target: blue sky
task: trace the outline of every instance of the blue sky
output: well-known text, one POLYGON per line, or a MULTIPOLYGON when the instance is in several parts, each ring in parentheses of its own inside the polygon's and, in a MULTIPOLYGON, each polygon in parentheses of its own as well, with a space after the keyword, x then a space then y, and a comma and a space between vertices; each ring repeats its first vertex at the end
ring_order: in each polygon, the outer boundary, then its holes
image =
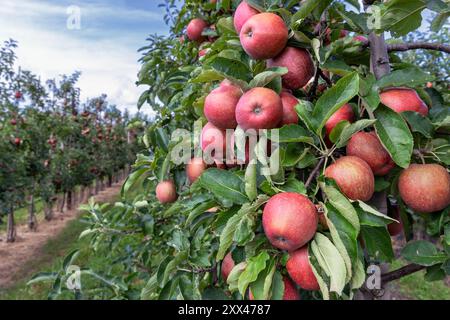
POLYGON ((136 102, 143 89, 134 87, 139 67, 137 49, 145 45, 145 38, 152 33, 165 34, 169 31, 163 21, 164 9, 158 7, 159 0, 90 0, 69 1, 61 0, 2 0, 0 8, 0 42, 12 38, 20 42, 17 53, 19 57, 18 64, 36 73, 44 79, 51 78, 78 70, 83 73, 79 84, 82 90, 82 99, 106 93, 109 97, 110 102, 134 112, 136 108, 136 102), (69 16, 67 11, 70 6, 77 6, 81 11, 80 30, 71 30, 66 27, 69 16))

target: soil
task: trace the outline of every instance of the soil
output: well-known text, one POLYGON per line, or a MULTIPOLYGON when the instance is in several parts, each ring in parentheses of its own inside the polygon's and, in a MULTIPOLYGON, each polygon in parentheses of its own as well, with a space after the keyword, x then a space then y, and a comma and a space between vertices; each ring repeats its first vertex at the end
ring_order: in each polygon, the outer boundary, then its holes
MULTIPOLYGON (((16 242, 12 243, 6 243, 6 233, 0 233, 0 289, 6 289, 12 287, 18 280, 23 279, 25 274, 36 272, 40 270, 34 270, 32 262, 43 254, 42 249, 50 239, 56 238, 67 226, 70 222, 78 218, 81 213, 77 208, 70 211, 66 211, 62 214, 55 212, 54 219, 48 222, 44 220, 39 222, 37 231, 30 231, 27 225, 23 225, 17 226, 17 233, 16 242)), ((122 183, 120 182, 102 191, 94 197, 96 202, 108 202, 114 200, 121 190, 122 183)))

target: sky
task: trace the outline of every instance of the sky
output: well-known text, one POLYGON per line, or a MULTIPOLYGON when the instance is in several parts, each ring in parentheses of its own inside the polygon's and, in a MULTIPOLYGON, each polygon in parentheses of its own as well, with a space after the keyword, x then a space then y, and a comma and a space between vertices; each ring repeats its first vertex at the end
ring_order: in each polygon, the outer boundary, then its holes
MULTIPOLYGON (((145 38, 150 34, 168 34, 168 29, 163 20, 164 8, 158 8, 159 0, 80 0, 76 1, 56 0, 2 0, 0 7, 0 43, 11 38, 18 41, 19 45, 17 52, 18 58, 17 65, 32 71, 44 80, 57 77, 62 74, 70 74, 75 71, 82 71, 79 84, 82 94, 81 98, 84 102, 87 98, 98 96, 104 93, 108 95, 108 101, 122 109, 127 109, 131 112, 137 112, 137 100, 145 87, 137 88, 135 84, 140 65, 138 60, 142 55, 136 51, 146 44, 145 38)), ((150 106, 144 106, 142 111, 151 114, 150 106)))

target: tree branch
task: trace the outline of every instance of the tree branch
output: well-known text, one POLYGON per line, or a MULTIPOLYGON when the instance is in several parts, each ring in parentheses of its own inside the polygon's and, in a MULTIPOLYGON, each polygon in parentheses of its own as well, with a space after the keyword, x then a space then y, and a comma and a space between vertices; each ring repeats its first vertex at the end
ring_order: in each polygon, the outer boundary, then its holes
POLYGON ((319 171, 325 160, 325 157, 323 157, 316 166, 311 173, 308 179, 305 184, 305 187, 308 188, 318 171, 319 171))
POLYGON ((423 49, 439 51, 450 53, 450 46, 444 44, 438 43, 416 42, 412 43, 391 44, 387 46, 389 52, 398 51, 405 51, 419 49, 423 49))
POLYGON ((325 75, 323 71, 319 68, 319 73, 323 80, 327 83, 328 87, 332 87, 332 82, 329 77, 325 75))
POLYGON ((403 267, 388 273, 382 275, 381 278, 383 284, 393 281, 422 270, 426 268, 427 267, 415 264, 410 264, 403 267))
POLYGON ((379 79, 385 75, 389 74, 391 69, 390 68, 390 64, 387 46, 385 42, 384 35, 377 36, 374 32, 370 34, 369 39, 371 51, 371 69, 376 78, 379 79))

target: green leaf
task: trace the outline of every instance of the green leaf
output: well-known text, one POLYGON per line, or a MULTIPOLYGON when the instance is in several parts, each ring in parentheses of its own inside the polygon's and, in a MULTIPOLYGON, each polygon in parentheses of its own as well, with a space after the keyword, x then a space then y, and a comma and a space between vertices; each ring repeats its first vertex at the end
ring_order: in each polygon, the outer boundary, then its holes
POLYGON ((396 164, 403 168, 407 168, 410 163, 414 145, 413 137, 403 117, 391 109, 381 105, 375 112, 375 117, 379 120, 375 124, 375 128, 378 136, 382 144, 389 153, 396 164))
POLYGON ((341 134, 344 129, 345 128, 350 125, 350 122, 346 120, 342 121, 341 121, 334 127, 329 136, 329 138, 332 143, 336 143, 336 142, 339 138, 341 134))
POLYGON ((446 275, 445 271, 442 268, 442 264, 437 264, 427 268, 426 271, 424 278, 427 281, 440 281, 445 279, 446 275))
POLYGON ((310 137, 308 133, 304 128, 299 125, 293 124, 284 126, 280 129, 276 129, 279 137, 274 136, 272 130, 268 131, 267 137, 274 142, 280 143, 301 142, 312 144, 314 143, 314 138, 310 137))
POLYGON ((312 251, 320 266, 330 279, 330 291, 335 292, 340 296, 346 284, 346 280, 347 276, 345 262, 338 250, 330 240, 325 236, 319 233, 317 233, 314 239, 311 243, 311 247, 312 251))
POLYGON ((204 69, 198 76, 191 80, 191 82, 195 83, 199 83, 208 82, 208 83, 216 81, 221 81, 225 78, 224 75, 219 72, 215 70, 209 69, 204 69))
POLYGON ((356 201, 363 212, 364 211, 366 214, 371 215, 377 217, 385 222, 384 226, 393 222, 398 222, 398 221, 380 212, 371 206, 362 201, 358 200, 359 201, 356 201))
POLYGON ((273 277, 272 284, 272 293, 271 300, 282 300, 284 295, 284 285, 283 278, 280 272, 278 271, 276 271, 273 277))
POLYGON ((391 241, 391 238, 386 228, 387 227, 374 227, 363 225, 361 227, 361 234, 367 251, 370 256, 374 258, 382 260, 382 261, 391 262, 394 257, 394 254, 391 241))
POLYGON ((333 7, 333 8, 347 23, 351 28, 353 30, 350 30, 358 33, 365 34, 369 32, 369 30, 367 26, 367 16, 363 14, 359 13, 356 13, 352 11, 346 11, 344 5, 335 3, 333 7))
POLYGON ((230 299, 227 295, 224 290, 214 287, 209 287, 204 290, 202 294, 202 300, 230 300, 230 299))
POLYGON ((250 283, 251 283, 257 280, 259 274, 266 268, 266 264, 270 257, 267 251, 263 251, 259 253, 259 255, 251 258, 247 261, 247 265, 245 269, 239 277, 238 284, 238 289, 242 296, 245 296, 246 291, 250 283))
POLYGON ((337 209, 340 214, 353 226, 355 230, 359 233, 360 227, 359 219, 356 211, 350 201, 341 193, 337 189, 332 186, 328 185, 325 183, 321 182, 320 186, 328 198, 329 202, 333 207, 337 209))
POLYGON ((79 255, 80 251, 77 249, 75 250, 74 250, 66 256, 63 262, 63 269, 66 273, 67 271, 67 269, 72 265, 75 260, 79 255))
POLYGON ((238 222, 235 233, 234 232, 233 241, 237 243, 236 244, 240 246, 244 246, 253 239, 255 235, 254 232, 255 219, 253 215, 249 215, 247 214, 238 222))
POLYGON ((420 240, 410 242, 403 248, 401 254, 403 258, 410 262, 424 266, 432 266, 436 264, 446 262, 447 256, 443 253, 438 252, 436 247, 433 243, 426 241, 420 240))
POLYGON ((333 87, 329 89, 321 96, 317 102, 312 114, 313 118, 312 119, 315 131, 319 136, 327 120, 340 108, 358 94, 359 90, 359 77, 357 73, 352 73, 340 79, 333 87))
POLYGON ((380 30, 390 31, 394 37, 398 37, 403 36, 412 31, 415 30, 421 26, 422 18, 421 13, 427 6, 423 0, 389 0, 382 8, 380 24, 380 30))
POLYGON ((249 200, 243 191, 244 189, 244 181, 233 172, 213 168, 208 170, 203 173, 199 180, 200 185, 205 189, 212 192, 216 197, 229 200, 236 204, 243 204, 249 200))
POLYGON ((231 270, 231 271, 227 279, 227 283, 229 286, 229 290, 233 292, 234 291, 238 290, 238 282, 241 275, 247 267, 247 263, 246 262, 242 262, 238 264, 231 270))
POLYGON ((247 196, 250 200, 251 201, 255 200, 257 196, 257 164, 255 163, 250 163, 247 167, 245 175, 245 189, 247 196))
POLYGON ((239 80, 244 81, 242 82, 248 83, 252 78, 251 72, 247 66, 242 62, 235 60, 231 60, 226 58, 220 57, 215 57, 209 64, 209 66, 221 74, 228 78, 239 80))
POLYGON ((348 126, 344 127, 337 141, 336 146, 339 148, 345 147, 347 143, 354 134, 365 129, 366 128, 371 126, 375 124, 377 120, 364 119, 356 122, 348 126))
POLYGON ((301 5, 299 9, 292 17, 291 23, 294 24, 300 24, 302 20, 312 13, 315 8, 320 4, 326 7, 330 4, 331 4, 332 0, 324 0, 320 1, 314 0, 305 0, 301 5))
POLYGON ((384 76, 376 82, 375 86, 379 89, 382 89, 390 87, 409 87, 414 88, 414 87, 422 85, 427 82, 434 80, 434 77, 423 71, 419 68, 415 67, 408 68, 396 70, 384 76))
POLYGON ((58 275, 58 273, 52 272, 43 272, 35 275, 27 282, 27 286, 41 282, 45 282, 54 281, 57 279, 58 275))
POLYGON ((285 184, 281 186, 278 186, 279 189, 285 192, 293 192, 305 195, 307 195, 307 190, 304 183, 300 181, 294 177, 289 177, 291 178, 288 178, 285 184))
POLYGON ((280 67, 276 67, 274 68, 270 68, 263 72, 255 76, 253 80, 249 83, 249 87, 251 88, 260 87, 264 87, 270 83, 275 79, 284 75, 288 73, 288 69, 286 68, 280 67))
POLYGON ((433 19, 433 20, 431 24, 431 30, 434 32, 438 32, 445 24, 447 20, 450 16, 450 12, 444 12, 439 14, 433 19))
POLYGON ((401 114, 406 120, 409 124, 413 132, 417 132, 421 134, 427 138, 432 138, 434 132, 434 128, 433 125, 429 119, 416 112, 408 111, 406 111, 401 113, 401 114))
POLYGON ((250 285, 251 291, 255 300, 270 300, 271 296, 271 290, 273 279, 276 269, 275 260, 271 259, 267 265, 264 271, 259 274, 257 280, 250 285))

